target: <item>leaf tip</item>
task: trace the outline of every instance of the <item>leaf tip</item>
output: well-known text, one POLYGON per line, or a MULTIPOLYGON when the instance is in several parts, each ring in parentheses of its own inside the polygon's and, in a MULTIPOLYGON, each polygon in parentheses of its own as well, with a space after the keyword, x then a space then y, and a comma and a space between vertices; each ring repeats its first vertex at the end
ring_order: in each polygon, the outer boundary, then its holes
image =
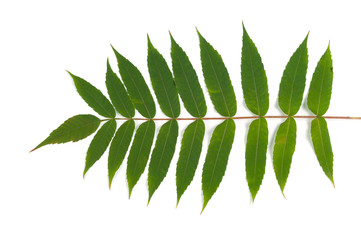
POLYGON ((287 200, 287 199, 284 193, 283 189, 282 188, 282 193, 283 197, 287 200))
POLYGON ((204 201, 202 209, 200 214, 202 214, 207 205, 209 201, 209 199, 207 200, 208 199, 204 199, 204 201))
POLYGON ((37 149, 39 148, 37 147, 35 147, 35 148, 29 151, 29 153, 30 153, 36 150, 37 149))
POLYGON ((111 190, 112 180, 112 178, 109 178, 109 190, 111 190))

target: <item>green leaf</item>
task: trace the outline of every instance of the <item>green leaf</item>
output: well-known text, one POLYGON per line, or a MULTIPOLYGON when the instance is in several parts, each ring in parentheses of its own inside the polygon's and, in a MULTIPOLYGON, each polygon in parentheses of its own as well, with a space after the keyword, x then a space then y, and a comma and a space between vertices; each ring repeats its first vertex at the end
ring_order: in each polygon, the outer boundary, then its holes
POLYGON ((96 112, 104 117, 113 118, 116 116, 115 110, 110 102, 101 92, 101 91, 96 88, 88 82, 83 79, 79 77, 74 75, 68 71, 73 80, 77 90, 79 94, 90 107, 96 112))
POLYGON ((253 202, 262 182, 265 171, 266 161, 266 157, 268 141, 268 129, 267 122, 262 116, 261 118, 254 120, 251 124, 249 128, 247 139, 246 150, 245 159, 246 157, 246 176, 248 184, 252 196, 253 202))
POLYGON ((267 79, 261 57, 255 45, 249 36, 243 24, 243 41, 242 52, 241 71, 242 85, 244 97, 246 105, 251 112, 255 114, 260 116, 264 116, 267 112, 269 107, 269 95, 268 90, 267 79))
POLYGON ((171 72, 165 60, 161 54, 155 49, 150 40, 148 35, 148 56, 147 60, 150 77, 154 91, 161 109, 166 116, 173 118, 177 118, 180 113, 180 106, 177 89, 171 72))
POLYGON ((203 168, 202 179, 202 188, 204 200, 202 213, 211 198, 216 191, 225 173, 229 155, 231 150, 234 138, 235 130, 235 123, 233 119, 228 119, 224 121, 224 122, 217 126, 213 132, 208 149, 205 161, 203 168))
POLYGON ((115 54, 118 62, 118 66, 121 77, 126 87, 131 100, 135 107, 141 115, 147 118, 154 118, 156 110, 154 101, 150 91, 142 75, 138 69, 128 60, 120 54, 113 48, 115 54))
POLYGON ((153 150, 149 166, 148 179, 148 184, 149 194, 148 205, 152 196, 163 180, 167 173, 169 166, 174 154, 177 139, 178 135, 178 122, 175 120, 170 120, 161 127, 158 134, 154 149, 153 150))
POLYGON ((96 116, 90 115, 77 115, 68 119, 56 129, 42 142, 31 151, 31 152, 45 145, 50 144, 55 144, 64 143, 72 141, 74 142, 78 141, 87 137, 96 131, 100 124, 100 120, 96 116))
POLYGON ((177 164, 176 175, 177 197, 177 206, 181 197, 193 179, 199 160, 202 148, 202 144, 205 132, 205 125, 202 119, 198 119, 187 127, 183 135, 179 157, 177 164))
POLYGON ((227 70, 221 57, 217 51, 203 38, 201 34, 197 31, 199 38, 200 42, 201 58, 202 68, 205 81, 211 100, 217 112, 223 116, 229 117, 234 116, 237 110, 237 104, 235 95, 233 87, 227 70))
POLYGON ((315 115, 320 116, 324 115, 328 109, 330 102, 332 89, 333 75, 332 59, 331 54, 330 48, 329 44, 327 49, 319 61, 313 75, 310 85, 307 101, 308 108, 312 111, 315 115))
POLYGON ((131 101, 125 88, 123 84, 118 77, 113 71, 109 63, 109 60, 107 60, 106 86, 107 86, 108 93, 113 104, 116 110, 123 116, 129 118, 133 117, 135 114, 134 106, 131 101))
POLYGON ((308 33, 305 39, 294 53, 290 59, 285 69, 281 80, 278 98, 278 102, 280 107, 284 113, 290 116, 295 115, 298 111, 302 103, 303 95, 305 87, 308 61, 307 46, 308 33))
POLYGON ((86 157, 86 163, 83 175, 84 177, 86 173, 94 163, 100 159, 100 158, 106 150, 111 140, 114 135, 116 128, 116 121, 114 120, 109 120, 101 127, 94 137, 88 149, 86 157))
POLYGON ((283 194, 284 188, 286 184, 289 173, 293 155, 295 150, 296 140, 296 133, 297 129, 296 122, 293 117, 289 117, 286 121, 281 124, 277 132, 275 142, 273 154, 273 165, 277 180, 283 194))
POLYGON ((205 117, 207 110, 207 108, 205 100, 202 89, 198 80, 197 75, 188 57, 181 47, 177 44, 170 34, 171 40, 171 51, 172 65, 175 83, 178 90, 181 98, 187 111, 194 117, 205 117))
POLYGON ((150 152, 154 137, 155 131, 155 124, 153 120, 149 120, 141 124, 136 131, 134 139, 131 148, 128 158, 127 171, 127 178, 129 190, 129 199, 133 189, 140 177, 144 171, 147 164, 150 152))
POLYGON ((326 121, 323 117, 319 117, 311 121, 311 135, 314 149, 319 163, 327 177, 331 180, 331 181, 334 186, 333 171, 333 155, 331 143, 329 134, 326 121))
POLYGON ((109 188, 111 187, 112 181, 115 174, 121 165, 127 152, 134 132, 135 126, 134 120, 128 120, 121 125, 117 131, 113 139, 109 150, 108 165, 109 184, 109 188))

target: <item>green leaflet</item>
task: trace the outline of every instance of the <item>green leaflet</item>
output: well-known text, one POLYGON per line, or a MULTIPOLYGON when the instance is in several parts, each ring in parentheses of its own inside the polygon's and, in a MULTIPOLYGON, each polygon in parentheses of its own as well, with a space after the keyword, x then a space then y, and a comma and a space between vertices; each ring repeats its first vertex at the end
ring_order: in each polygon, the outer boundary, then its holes
POLYGON ((96 112, 101 115, 105 117, 112 118, 114 118, 116 115, 115 111, 112 105, 109 101, 101 92, 101 91, 96 88, 88 82, 83 79, 79 77, 74 75, 68 71, 73 80, 77 90, 79 94, 90 107, 96 112))
POLYGON ((279 93, 278 98, 278 102, 280 107, 284 113, 290 116, 295 115, 298 111, 301 105, 306 81, 306 75, 308 62, 307 45, 308 33, 305 39, 294 53, 290 59, 285 69, 281 80, 279 93))
POLYGON ((254 120, 251 124, 249 128, 247 139, 246 150, 245 159, 246 157, 246 176, 248 184, 252 196, 253 202, 262 182, 265 171, 266 161, 266 157, 268 141, 268 129, 267 122, 262 116, 261 118, 254 120))
POLYGON ((109 61, 108 59, 107 62, 106 84, 108 92, 108 93, 113 104, 116 110, 123 116, 129 118, 133 117, 135 113, 134 107, 123 84, 118 77, 113 71, 110 66, 109 61))
POLYGON ((180 113, 180 106, 177 89, 174 82, 172 74, 165 60, 161 54, 155 49, 150 40, 148 35, 148 56, 147 60, 150 77, 154 91, 161 109, 166 116, 173 118, 177 118, 180 113))
POLYGON ((255 114, 260 116, 264 116, 267 112, 269 107, 269 95, 268 90, 267 79, 261 57, 255 45, 249 36, 243 24, 243 39, 242 54, 241 71, 242 85, 244 97, 246 105, 251 112, 255 114))
POLYGON ((331 54, 330 48, 329 44, 327 49, 319 61, 313 75, 310 85, 307 101, 308 108, 312 111, 315 115, 320 116, 324 115, 328 109, 330 102, 332 89, 333 75, 332 59, 331 54))
POLYGON ((201 34, 197 31, 199 37, 200 43, 201 57, 202 69, 205 81, 210 97, 215 108, 217 112, 223 116, 230 117, 235 115, 237 110, 237 104, 235 95, 233 87, 227 70, 221 57, 217 51, 203 38, 201 34))
POLYGON ((286 121, 281 124, 277 132, 275 142, 273 154, 273 165, 277 180, 283 194, 283 192, 289 173, 293 155, 295 150, 296 140, 296 133, 297 129, 296 122, 293 117, 289 117, 286 121))
POLYGON ((95 162, 98 161, 103 154, 107 148, 115 132, 116 128, 116 121, 114 120, 109 120, 101 127, 94 137, 88 149, 86 156, 86 163, 83 175, 84 177, 86 173, 95 162))
POLYGON ((152 196, 163 180, 167 173, 169 166, 174 154, 177 139, 178 135, 178 122, 175 120, 169 120, 160 128, 155 145, 152 153, 150 162, 149 166, 148 179, 148 186, 149 194, 148 205, 152 196))
POLYGON ((180 95, 186 109, 192 116, 197 117, 204 117, 207 111, 207 108, 203 92, 199 83, 197 75, 188 57, 181 47, 177 44, 170 34, 171 40, 171 51, 172 65, 175 83, 180 95))
POLYGON ((117 131, 113 139, 109 150, 108 165, 109 184, 109 188, 111 187, 112 181, 115 174, 121 165, 127 152, 134 132, 135 126, 134 120, 128 120, 121 125, 117 131))
POLYGON ((179 157, 177 164, 176 175, 177 197, 177 206, 181 197, 193 179, 199 160, 202 148, 202 144, 205 132, 205 125, 202 119, 198 119, 189 125, 186 129, 183 135, 179 157))
POLYGON ((228 119, 224 121, 224 122, 217 126, 213 132, 208 149, 205 161, 203 168, 202 179, 202 188, 204 200, 203 207, 202 211, 203 211, 211 198, 216 191, 225 173, 229 155, 231 150, 234 138, 235 130, 235 123, 233 119, 228 119))
POLYGON ((100 120, 96 116, 90 115, 77 115, 68 119, 56 129, 50 133, 48 137, 31 151, 33 151, 47 144, 64 143, 72 141, 74 142, 78 141, 87 137, 96 131, 100 124, 100 120))
POLYGON ((331 143, 329 134, 326 121, 323 117, 319 117, 311 121, 311 135, 314 149, 319 163, 327 177, 331 180, 331 181, 334 186, 333 173, 333 155, 331 143))
POLYGON ((127 169, 127 178, 129 190, 129 199, 133 189, 140 177, 144 171, 148 160, 155 132, 155 124, 153 120, 148 120, 140 125, 137 130, 134 138, 128 158, 127 169))
POLYGON ((118 66, 121 77, 126 87, 129 94, 131 100, 135 107, 141 115, 147 118, 154 118, 156 110, 154 101, 150 91, 142 75, 138 69, 128 60, 120 54, 113 48, 115 54, 118 62, 118 66))

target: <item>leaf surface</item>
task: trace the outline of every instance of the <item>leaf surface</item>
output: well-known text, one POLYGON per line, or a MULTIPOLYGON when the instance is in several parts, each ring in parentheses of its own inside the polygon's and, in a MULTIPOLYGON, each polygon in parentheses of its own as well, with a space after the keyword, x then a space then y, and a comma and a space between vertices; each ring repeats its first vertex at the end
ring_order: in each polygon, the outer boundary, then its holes
POLYGON ((188 57, 181 47, 177 44, 170 34, 171 40, 171 51, 172 65, 175 83, 180 95, 186 109, 192 116, 197 117, 205 117, 207 110, 207 108, 205 100, 202 89, 198 80, 197 75, 188 57))
POLYGON ((96 88, 88 82, 85 80, 68 72, 72 78, 73 80, 78 93, 89 106, 96 112, 104 117, 113 118, 116 116, 115 110, 110 102, 101 92, 101 91, 96 88))
POLYGON ((231 150, 234 138, 235 130, 235 123, 233 119, 228 119, 224 121, 224 122, 217 126, 213 132, 208 149, 205 161, 203 168, 202 179, 202 187, 204 200, 203 207, 202 211, 203 211, 211 198, 216 191, 225 173, 229 155, 231 150))
POLYGON ((127 92, 123 84, 118 77, 113 71, 109 63, 109 60, 107 60, 107 64, 106 83, 107 90, 111 100, 116 110, 123 116, 129 118, 133 117, 135 113, 134 106, 131 101, 127 92))
POLYGON ((64 143, 72 141, 74 142, 78 141, 87 137, 96 131, 100 124, 100 120, 96 116, 90 115, 77 115, 68 119, 56 129, 50 133, 48 137, 31 151, 33 151, 45 145, 50 144, 55 144, 64 143))
POLYGON ((180 106, 177 89, 171 72, 164 58, 152 44, 148 35, 148 56, 147 60, 150 77, 154 91, 161 109, 166 116, 173 118, 177 118, 180 113, 180 106))
POLYGON ((141 73, 129 60, 124 57, 113 48, 116 57, 118 62, 118 66, 121 77, 126 87, 131 100, 135 107, 141 115, 147 118, 154 118, 156 110, 154 101, 150 91, 141 73))
POLYGON ((267 112, 269 107, 269 97, 267 79, 261 57, 255 45, 243 26, 243 41, 242 50, 241 73, 242 85, 245 102, 248 109, 253 113, 260 116, 264 116, 267 112))
POLYGON ((234 91, 228 72, 220 55, 203 37, 197 30, 200 42, 201 57, 202 69, 205 82, 212 102, 217 112, 223 116, 229 117, 234 116, 237 110, 237 104, 235 95, 234 91))
POLYGON ((109 184, 109 188, 111 187, 112 181, 115 174, 121 165, 127 152, 134 132, 135 126, 134 120, 128 120, 121 125, 117 131, 113 139, 109 150, 108 165, 109 184))
POLYGON ((308 108, 317 116, 321 116, 325 114, 329 107, 331 97, 333 77, 332 57, 331 56, 330 46, 329 45, 325 52, 319 61, 313 74, 312 79, 310 85, 307 101, 308 108))
POLYGON ((319 117, 311 121, 311 134, 313 146, 319 163, 327 177, 329 178, 334 186, 333 171, 333 153, 329 134, 326 120, 322 117, 319 117))
POLYGON ((265 171, 266 161, 266 157, 268 141, 268 129, 267 122, 262 116, 261 118, 254 120, 251 124, 249 128, 247 139, 246 150, 245 159, 246 157, 246 176, 248 184, 252 196, 253 202, 262 182, 265 171))
POLYGON ((278 98, 278 102, 280 107, 284 113, 290 116, 295 115, 298 111, 302 103, 303 95, 305 87, 306 79, 307 68, 308 62, 307 45, 308 33, 304 40, 291 57, 285 69, 281 80, 278 98))
POLYGON ((284 188, 286 184, 290 169, 293 155, 295 150, 296 140, 296 133, 297 129, 296 122, 293 117, 289 117, 286 121, 281 124, 277 132, 275 142, 273 154, 273 165, 277 180, 282 192, 283 192, 284 188))
POLYGON ((177 139, 178 135, 178 122, 175 120, 169 120, 160 128, 155 145, 152 153, 150 162, 149 166, 148 179, 148 186, 149 194, 148 205, 154 193, 161 183, 166 175, 168 171, 169 166, 174 154, 177 139))
POLYGON ((153 120, 149 120, 141 124, 136 131, 135 135, 130 151, 128 158, 127 169, 127 178, 129 190, 129 197, 130 197, 133 189, 140 177, 144 171, 148 161, 154 137, 155 131, 155 124, 153 120))
POLYGON ((96 134, 91 142, 86 155, 86 163, 84 171, 83 176, 85 176, 86 172, 93 166, 95 162, 99 160, 106 150, 111 140, 114 135, 116 128, 116 121, 114 120, 109 120, 100 128, 96 134))
POLYGON ((186 129, 183 135, 179 157, 177 164, 176 175, 177 197, 177 206, 181 197, 193 179, 199 160, 202 148, 202 144, 205 132, 205 125, 202 119, 198 119, 189 125, 186 129))

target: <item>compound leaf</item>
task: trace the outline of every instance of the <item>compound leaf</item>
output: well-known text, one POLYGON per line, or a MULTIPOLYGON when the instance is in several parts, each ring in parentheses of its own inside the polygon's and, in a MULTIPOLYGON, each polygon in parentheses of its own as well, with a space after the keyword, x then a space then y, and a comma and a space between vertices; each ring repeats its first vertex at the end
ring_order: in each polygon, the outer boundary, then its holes
POLYGON ((154 118, 156 110, 154 101, 150 91, 141 73, 129 60, 124 57, 113 48, 116 57, 118 62, 118 66, 121 77, 126 87, 129 94, 131 100, 135 107, 141 115, 147 118, 154 118))
POLYGON ((273 154, 273 165, 276 177, 277 180, 283 194, 283 192, 289 173, 293 154, 294 154, 296 142, 296 133, 297 129, 296 122, 293 117, 289 117, 286 121, 281 124, 277 132, 275 142, 273 154))
POLYGON ((281 109, 284 113, 290 116, 295 115, 298 111, 301 105, 306 81, 306 75, 308 62, 307 45, 308 33, 304 40, 294 53, 290 59, 285 69, 281 80, 278 98, 278 102, 281 109))
POLYGON ((167 173, 169 166, 174 154, 177 139, 178 135, 178 122, 175 120, 171 120, 162 125, 159 131, 155 145, 152 153, 150 162, 149 166, 148 179, 148 186, 149 194, 148 205, 152 196, 163 180, 167 173))
POLYGON ((311 80, 307 102, 308 107, 315 115, 320 116, 324 115, 328 109, 330 102, 332 89, 333 75, 332 59, 331 54, 330 47, 328 44, 328 47, 323 55, 319 61, 314 72, 311 80))
POLYGON ((216 191, 225 173, 229 155, 231 150, 234 138, 235 130, 235 123, 233 119, 228 119, 224 121, 224 122, 217 126, 213 132, 208 149, 205 161, 203 168, 202 179, 202 188, 204 200, 203 207, 202 211, 203 211, 211 198, 216 191))
POLYGON ((129 197, 130 197, 133 189, 140 177, 144 171, 148 161, 150 152, 154 137, 155 131, 155 124, 153 120, 148 120, 140 125, 137 130, 132 144, 128 158, 127 169, 127 178, 129 190, 129 197))
POLYGON ((254 120, 251 124, 249 128, 247 139, 246 150, 245 159, 246 157, 246 176, 249 188, 252 196, 253 202, 262 182, 265 171, 266 161, 266 157, 268 141, 268 129, 267 122, 262 116, 261 118, 254 120))
POLYGON ((96 88, 88 82, 85 80, 79 77, 74 75, 68 71, 73 80, 78 93, 89 106, 96 112, 104 117, 113 118, 116 116, 115 110, 110 102, 101 92, 101 91, 96 88))
POLYGON ((180 113, 180 106, 177 89, 171 72, 164 58, 152 44, 148 35, 148 56, 147 60, 150 77, 154 91, 161 109, 166 116, 173 118, 177 118, 180 113))
POLYGON ((96 161, 98 161, 103 154, 106 150, 115 132, 116 128, 116 121, 114 120, 109 120, 100 128, 94 137, 88 149, 86 156, 86 163, 83 175, 84 176, 91 166, 93 166, 96 161))
POLYGON ((77 115, 68 119, 56 129, 50 133, 48 137, 31 151, 33 151, 45 145, 50 144, 55 144, 64 143, 72 141, 74 142, 78 141, 87 137, 96 131, 100 124, 100 120, 96 116, 90 115, 77 115))
POLYGON ((177 206, 181 197, 193 179, 199 160, 202 148, 202 144, 205 132, 205 125, 202 119, 198 119, 187 127, 183 135, 179 157, 177 164, 176 175, 177 197, 177 206))
POLYGON ((129 118, 133 117, 135 113, 134 106, 131 101, 127 92, 123 84, 118 77, 113 71, 109 63, 109 60, 107 60, 107 64, 106 83, 107 90, 111 100, 116 110, 123 116, 129 118))
POLYGON ((109 186, 110 189, 112 182, 112 181, 115 174, 121 165, 127 152, 134 132, 135 126, 134 120, 128 120, 121 125, 117 131, 113 139, 109 150, 108 163, 109 186))
POLYGON ((192 116, 197 117, 204 117, 207 111, 207 108, 205 100, 202 89, 198 80, 197 75, 188 57, 181 47, 177 44, 170 34, 171 40, 171 51, 172 65, 175 83, 180 95, 186 109, 192 116))
POLYGON ((203 37, 197 30, 200 42, 201 57, 202 69, 206 85, 212 102, 217 112, 223 116, 229 117, 234 116, 237 110, 237 104, 235 95, 234 91, 228 72, 220 55, 203 37))
POLYGON ((318 161, 324 172, 334 185, 333 174, 333 155, 331 143, 326 121, 323 117, 319 117, 311 121, 311 134, 313 145, 318 161))
POLYGON ((264 116, 267 112, 269 107, 269 95, 268 90, 267 79, 261 57, 255 45, 243 26, 243 41, 242 52, 241 73, 242 85, 244 97, 246 105, 251 112, 255 114, 260 116, 264 116))

